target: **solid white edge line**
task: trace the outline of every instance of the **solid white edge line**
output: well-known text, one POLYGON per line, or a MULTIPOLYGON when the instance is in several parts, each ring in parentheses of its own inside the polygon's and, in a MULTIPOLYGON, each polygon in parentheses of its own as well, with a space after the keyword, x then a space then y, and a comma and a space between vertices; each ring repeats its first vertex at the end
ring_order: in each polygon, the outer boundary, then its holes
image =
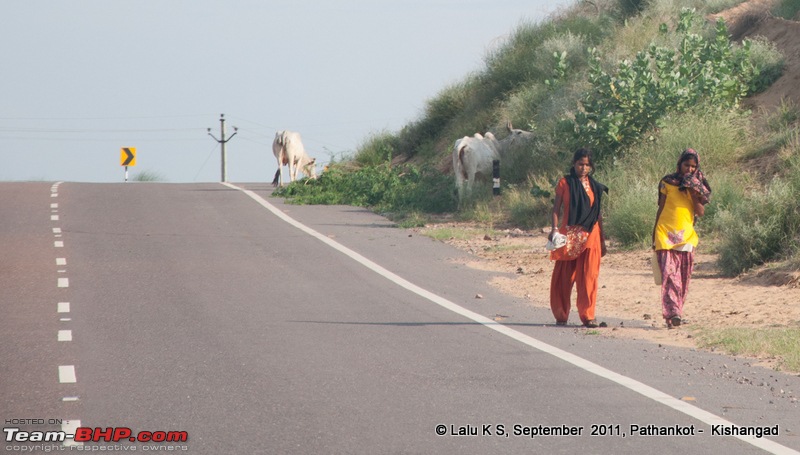
MULTIPOLYGON (((716 415, 668 395, 652 387, 633 379, 614 372, 587 360, 503 325, 493 320, 473 312, 416 285, 393 273, 356 252, 291 218, 254 192, 225 182, 220 183, 225 186, 242 192, 284 221, 348 256, 352 259, 402 287, 451 311, 529 346, 556 357, 589 372, 614 382, 655 401, 694 418, 709 425, 736 425, 731 422, 716 415)), ((768 439, 743 436, 731 436, 757 447, 775 454, 800 454, 799 452, 768 439)))
POLYGON ((59 371, 59 383, 77 383, 76 378, 75 369, 74 365, 62 365, 58 367, 59 371))

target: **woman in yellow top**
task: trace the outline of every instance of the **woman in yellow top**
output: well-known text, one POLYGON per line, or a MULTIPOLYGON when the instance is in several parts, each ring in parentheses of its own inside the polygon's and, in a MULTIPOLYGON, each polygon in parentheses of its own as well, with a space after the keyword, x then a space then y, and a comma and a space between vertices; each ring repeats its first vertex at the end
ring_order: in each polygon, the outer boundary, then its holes
POLYGON ((699 239, 694 227, 696 216, 704 216, 704 207, 709 201, 711 190, 709 185, 699 168, 699 154, 690 148, 683 151, 678 161, 676 172, 663 177, 659 184, 658 209, 653 234, 653 247, 656 252, 662 279, 661 289, 662 305, 662 315, 669 329, 682 323, 684 303, 692 273, 694 254, 699 239))

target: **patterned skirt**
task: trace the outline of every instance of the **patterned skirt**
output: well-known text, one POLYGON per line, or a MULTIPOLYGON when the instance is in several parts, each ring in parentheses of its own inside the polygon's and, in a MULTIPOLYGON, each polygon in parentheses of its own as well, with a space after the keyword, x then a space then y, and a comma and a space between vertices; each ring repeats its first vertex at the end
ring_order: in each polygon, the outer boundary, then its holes
POLYGON ((663 318, 668 320, 675 316, 683 318, 683 308, 689 285, 693 268, 694 251, 657 250, 657 255, 662 277, 661 291, 662 303, 662 314, 663 318))

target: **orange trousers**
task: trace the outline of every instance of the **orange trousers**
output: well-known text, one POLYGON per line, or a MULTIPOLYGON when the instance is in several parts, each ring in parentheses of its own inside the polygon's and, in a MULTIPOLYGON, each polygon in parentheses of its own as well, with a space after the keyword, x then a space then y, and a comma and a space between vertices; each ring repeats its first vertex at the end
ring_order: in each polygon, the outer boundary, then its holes
POLYGON ((601 258, 601 248, 586 248, 575 260, 563 261, 556 261, 551 279, 550 296, 551 310, 557 322, 568 322, 571 305, 570 301, 573 286, 577 285, 577 298, 576 305, 580 319, 584 323, 595 319, 595 310, 598 288, 598 281, 601 258))

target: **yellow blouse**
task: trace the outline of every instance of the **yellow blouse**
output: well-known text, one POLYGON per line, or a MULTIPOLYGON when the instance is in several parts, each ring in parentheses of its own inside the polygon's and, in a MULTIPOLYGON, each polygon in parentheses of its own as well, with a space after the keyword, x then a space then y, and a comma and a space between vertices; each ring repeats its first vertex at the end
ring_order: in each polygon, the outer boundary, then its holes
POLYGON ((687 244, 691 244, 692 248, 697 248, 699 238, 694 228, 694 204, 688 191, 680 191, 678 186, 661 182, 659 189, 660 193, 666 196, 665 202, 657 223, 655 233, 655 250, 666 250, 675 249, 684 250, 687 244))

